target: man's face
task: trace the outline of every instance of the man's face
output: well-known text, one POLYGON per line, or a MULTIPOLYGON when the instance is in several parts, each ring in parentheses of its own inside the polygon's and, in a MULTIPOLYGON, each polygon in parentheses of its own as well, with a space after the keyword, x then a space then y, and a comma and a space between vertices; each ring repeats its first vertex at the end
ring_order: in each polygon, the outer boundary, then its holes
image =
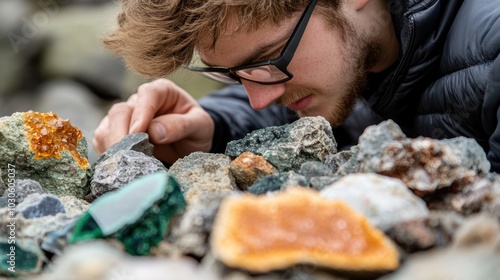
MULTIPOLYGON (((320 16, 313 14, 288 69, 295 76, 290 80, 284 83, 272 85, 263 85, 253 82, 241 80, 248 94, 251 105, 254 109, 262 109, 274 103, 286 106, 295 111, 301 116, 324 116, 334 127, 343 123, 351 111, 360 93, 364 89, 369 71, 377 62, 380 55, 381 45, 376 38, 368 38, 359 34, 351 24, 347 23, 347 38, 343 39, 339 31, 329 26, 320 16)), ((298 20, 299 14, 277 26, 270 23, 264 24, 258 30, 244 33, 231 32, 231 21, 226 29, 221 33, 213 49, 204 49, 200 50, 201 57, 207 64, 226 67, 234 67, 243 64, 278 57, 280 53, 290 36, 298 20)))

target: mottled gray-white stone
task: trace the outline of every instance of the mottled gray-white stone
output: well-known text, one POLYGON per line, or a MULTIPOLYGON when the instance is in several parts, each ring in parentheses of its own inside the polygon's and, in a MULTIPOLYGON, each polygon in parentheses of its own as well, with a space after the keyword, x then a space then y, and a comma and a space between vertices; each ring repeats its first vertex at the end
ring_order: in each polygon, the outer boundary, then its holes
POLYGON ((314 161, 307 161, 309 162, 304 162, 301 166, 298 172, 300 174, 308 178, 322 176, 333 176, 334 172, 326 165, 320 162, 314 161))
POLYGON ((479 213, 466 218, 455 234, 453 238, 452 246, 458 248, 462 248, 466 249, 471 247, 485 245, 483 246, 493 247, 497 246, 496 249, 500 256, 500 221, 493 216, 483 213, 479 213))
POLYGON ((310 186, 316 190, 320 191, 325 188, 333 184, 341 178, 342 177, 340 177, 336 175, 331 175, 333 176, 323 176, 313 177, 309 179, 310 186))
POLYGON ((487 158, 485 153, 483 149, 474 139, 462 137, 457 137, 455 138, 438 140, 442 143, 450 147, 454 154, 459 158, 460 162, 460 166, 466 169, 475 171, 478 175, 482 175, 487 174, 490 170, 491 165, 487 158))
POLYGON ((135 179, 153 173, 161 171, 167 172, 167 169, 160 161, 153 157, 145 155, 144 153, 131 150, 120 150, 105 160, 95 166, 94 175, 91 184, 91 190, 94 197, 98 197, 107 192, 119 189, 135 179))
POLYGON ((69 221, 62 229, 53 231, 47 234, 47 235, 43 240, 42 245, 41 243, 41 248, 46 251, 52 253, 56 255, 61 255, 66 247, 67 245, 67 239, 78 219, 76 218, 69 221))
POLYGON ((330 186, 323 189, 320 193, 325 198, 344 201, 356 210, 367 217, 374 226, 384 231, 398 224, 408 221, 427 218, 429 214, 425 202, 411 192, 401 180, 375 174, 359 174, 347 175, 330 186))
POLYGON ((309 161, 315 161, 324 162, 329 155, 337 152, 337 144, 334 138, 330 124, 322 117, 304 117, 292 123, 279 127, 270 127, 254 131, 250 133, 242 139, 229 142, 226 149, 225 154, 233 157, 237 157, 244 152, 251 152, 261 155, 272 164, 277 167, 280 172, 292 170, 298 171, 302 163, 309 161))
MULTIPOLYGON (((77 244, 66 247, 62 255, 55 256, 51 269, 39 276, 39 280, 101 280, 119 264, 125 261, 128 257, 122 251, 111 244, 103 240, 93 240, 91 241, 77 244)), ((129 276, 119 274, 120 278, 116 277, 115 280, 128 279, 135 279, 133 278, 126 278, 129 276)), ((147 278, 138 278, 141 279, 149 279, 147 278)))
POLYGON ((206 195, 194 201, 188 205, 186 210, 176 225, 172 227, 172 231, 167 240, 174 245, 179 251, 186 255, 193 255, 198 257, 202 257, 209 251, 208 237, 212 230, 214 219, 221 203, 224 198, 232 193, 207 193, 206 195))
POLYGON ((218 192, 237 191, 238 189, 236 185, 235 180, 230 170, 231 159, 227 156, 222 154, 214 154, 199 152, 194 152, 187 156, 176 161, 169 169, 169 173, 173 175, 179 184, 186 200, 190 202, 207 192, 217 193, 218 192))
POLYGON ((362 163, 361 172, 369 172, 372 170, 376 170, 381 164, 381 159, 384 154, 384 150, 387 144, 393 142, 407 139, 406 135, 401 130, 399 126, 393 120, 388 120, 380 123, 380 124, 367 127, 361 136, 359 137, 358 144, 357 160, 362 163))
POLYGON ((41 185, 37 182, 33 180, 29 179, 18 179, 20 180, 16 180, 15 187, 15 196, 16 194, 15 201, 16 205, 22 203, 25 198, 32 194, 44 194, 46 193, 43 189, 41 185))
POLYGON ((64 197, 59 197, 60 200, 63 204, 66 211, 66 214, 71 217, 76 217, 81 215, 86 211, 87 211, 91 204, 85 200, 79 199, 73 196, 62 196, 64 197))
POLYGON ((65 213, 59 213, 54 216, 46 216, 38 218, 32 219, 23 219, 19 214, 17 222, 22 221, 22 226, 17 233, 19 237, 35 240, 39 244, 41 244, 48 234, 55 231, 62 230, 69 222, 74 221, 75 217, 71 217, 65 213))
POLYGON ((149 137, 147 133, 142 132, 138 133, 130 134, 123 138, 118 142, 108 148, 98 159, 94 165, 95 166, 104 161, 119 151, 126 150, 131 150, 143 153, 148 156, 153 156, 153 151, 154 147, 149 141, 149 137))
MULTIPOLYGON (((39 182, 45 191, 57 195, 73 195, 82 199, 89 192, 88 185, 90 167, 84 168, 80 167, 68 151, 61 151, 61 158, 53 158, 35 159, 34 154, 30 149, 24 124, 23 113, 14 113, 12 116, 0 118, 0 151, 0 162, 15 165, 16 179, 31 179, 39 182)), ((86 140, 84 136, 78 143, 77 149, 81 156, 86 158, 88 154, 86 140)), ((4 183, 6 182, 6 174, 2 174, 4 183)))
POLYGON ((309 187, 309 183, 308 179, 304 176, 293 171, 287 171, 289 172, 284 172, 272 174, 259 179, 250 186, 247 191, 256 195, 259 195, 267 193, 284 189, 288 187, 295 186, 309 187))
POLYGON ((58 197, 51 194, 32 194, 24 199, 24 201, 17 206, 17 210, 23 217, 27 219, 31 219, 43 217, 48 216, 54 216, 59 213, 65 213, 65 209, 63 204, 58 198, 58 197))

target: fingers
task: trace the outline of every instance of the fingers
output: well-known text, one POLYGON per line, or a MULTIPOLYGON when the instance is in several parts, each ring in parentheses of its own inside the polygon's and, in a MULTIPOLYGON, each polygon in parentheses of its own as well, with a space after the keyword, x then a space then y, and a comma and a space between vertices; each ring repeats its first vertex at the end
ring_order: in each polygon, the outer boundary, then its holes
POLYGON ((159 79, 149 83, 139 86, 137 94, 130 98, 128 102, 134 107, 130 122, 130 128, 129 133, 133 133, 146 130, 152 119, 157 116, 164 114, 182 114, 187 112, 194 106, 196 106, 196 102, 189 94, 169 80, 165 79, 159 79))
POLYGON ((97 153, 101 154, 110 146, 117 142, 121 139, 128 134, 129 128, 130 118, 133 110, 131 106, 124 102, 113 105, 109 111, 107 116, 103 118, 103 119, 96 129, 94 133, 93 146, 97 153))

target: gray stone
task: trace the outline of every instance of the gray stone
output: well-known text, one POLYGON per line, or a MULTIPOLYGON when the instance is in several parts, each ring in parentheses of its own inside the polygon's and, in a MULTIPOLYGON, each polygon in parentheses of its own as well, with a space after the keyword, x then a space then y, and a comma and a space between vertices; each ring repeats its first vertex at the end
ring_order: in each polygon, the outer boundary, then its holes
POLYGON ((490 170, 491 165, 487 158, 485 153, 483 149, 474 139, 462 137, 458 137, 450 139, 444 139, 440 140, 440 142, 450 147, 451 149, 460 160, 460 166, 466 169, 475 171, 478 175, 482 175, 487 174, 490 170))
POLYGON ((500 256, 500 221, 493 217, 487 214, 480 213, 467 218, 454 235, 452 246, 456 248, 461 248, 468 249, 477 246, 485 246, 495 248, 495 247, 500 256))
POLYGON ((334 172, 326 165, 320 162, 314 161, 307 161, 309 162, 304 162, 301 166, 298 173, 308 178, 322 176, 333 176, 334 172))
POLYGON ((173 226, 168 239, 180 252, 186 255, 193 255, 201 258, 209 251, 208 237, 212 230, 212 226, 217 212, 222 201, 230 193, 207 193, 206 195, 196 200, 189 204, 185 212, 179 220, 177 225, 173 226))
POLYGON ((54 216, 46 216, 38 218, 30 219, 23 219, 22 216, 18 216, 17 222, 21 222, 22 224, 17 233, 18 237, 35 240, 39 244, 43 243, 43 240, 52 232, 64 229, 67 224, 76 218, 70 216, 65 213, 59 213, 54 216))
POLYGON ((53 231, 47 234, 47 235, 43 240, 42 245, 41 243, 41 248, 46 251, 56 255, 62 255, 63 252, 67 245, 68 236, 71 232, 75 224, 76 224, 77 218, 69 221, 62 229, 53 231))
POLYGON ((347 150, 341 151, 337 153, 329 155, 326 159, 324 164, 331 170, 336 173, 340 167, 348 162, 353 156, 354 155, 356 155, 357 150, 357 146, 353 146, 350 150, 347 150))
POLYGON ((184 195, 188 203, 208 192, 219 192, 238 191, 235 180, 230 170, 231 159, 227 156, 222 154, 212 154, 200 152, 195 152, 177 161, 170 167, 169 171, 175 178, 179 184, 184 195))
POLYGON ((41 185, 37 182, 33 180, 29 179, 18 179, 20 180, 16 180, 15 193, 16 196, 15 201, 16 205, 22 203, 25 198, 32 194, 44 194, 46 193, 43 189, 41 185))
POLYGON ((0 166, 0 195, 1 197, 4 193, 7 187, 4 183, 2 177, 3 179, 2 174, 2 169, 0 166))
POLYGON ((376 170, 380 163, 382 157, 384 153, 384 150, 388 143, 393 143, 391 142, 408 139, 406 136, 401 130, 399 126, 392 120, 388 120, 380 123, 379 125, 369 126, 359 138, 358 143, 357 161, 362 162, 361 172, 369 172, 372 170, 376 170))
POLYGON ((77 217, 81 215, 86 211, 87 211, 91 204, 84 200, 76 198, 77 197, 71 196, 62 196, 64 197, 59 197, 60 200, 63 204, 66 211, 66 214, 71 217, 77 217))
POLYGON ((0 196, 0 208, 4 208, 8 206, 8 200, 7 198, 2 196, 1 198, 0 196))
MULTIPOLYGON (((81 167, 69 152, 64 150, 60 152, 61 158, 51 157, 40 159, 36 159, 29 145, 23 117, 25 113, 14 113, 13 116, 0 118, 0 140, 3 144, 0 147, 0 162, 6 162, 16 166, 16 179, 31 179, 40 183, 44 191, 57 195, 73 195, 82 198, 89 192, 88 187, 88 172, 90 168, 81 167)), ((87 143, 84 137, 77 144, 77 151, 82 157, 86 158, 87 154, 87 143)), ((2 174, 4 183, 6 174, 2 174)))
POLYGON ((309 179, 310 185, 313 188, 319 191, 320 191, 326 187, 333 184, 341 178, 342 177, 336 176, 338 175, 335 175, 331 176, 323 176, 313 177, 309 179))
POLYGON ((324 188, 321 192, 321 196, 330 199, 345 201, 354 209, 367 217, 374 226, 384 231, 398 224, 408 221, 427 218, 429 214, 425 202, 411 192, 401 180, 375 174, 351 174, 340 179, 329 187, 324 188))
POLYGON ((337 163, 330 162, 326 162, 327 166, 330 166, 330 164, 338 164, 335 175, 341 177, 351 174, 358 173, 360 169, 360 164, 357 159, 359 149, 358 146, 353 146, 350 150, 341 152, 334 155, 332 160, 337 163), (337 155, 337 158, 334 157, 337 155))
POLYGON ((149 134, 142 132, 138 133, 130 134, 123 138, 118 142, 108 148, 99 158, 94 165, 97 165, 103 161, 104 161, 113 155, 117 152, 123 150, 132 150, 143 153, 148 156, 153 156, 153 151, 154 147, 149 141, 149 134))
POLYGON ((329 155, 336 153, 337 144, 334 138, 330 124, 322 117, 303 117, 293 123, 278 127, 270 127, 254 131, 250 133, 242 139, 229 142, 224 153, 235 158, 244 152, 250 152, 261 155, 281 172, 292 170, 298 171, 302 163, 309 161, 315 161, 324 162, 329 155))
POLYGON ((49 194, 32 194, 27 197, 22 203, 17 206, 17 210, 23 217, 27 219, 31 219, 38 218, 46 216, 54 216, 59 213, 65 213, 64 207, 61 201, 56 196, 49 194))
POLYGON ((92 193, 96 198, 107 192, 119 189, 135 179, 153 173, 160 171, 167 172, 167 169, 160 161, 153 157, 147 156, 144 153, 131 150, 122 150, 117 152, 107 159, 95 166, 94 176, 91 182, 91 189, 92 193))

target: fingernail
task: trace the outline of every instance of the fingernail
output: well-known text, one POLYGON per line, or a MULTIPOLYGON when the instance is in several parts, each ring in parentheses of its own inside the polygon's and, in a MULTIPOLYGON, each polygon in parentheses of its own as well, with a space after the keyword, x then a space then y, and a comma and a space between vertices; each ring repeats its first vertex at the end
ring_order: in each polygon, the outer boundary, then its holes
POLYGON ((165 142, 167 137, 165 128, 161 125, 157 124, 158 125, 155 125, 154 129, 156 133, 157 141, 160 142, 165 142))
POLYGON ((129 133, 129 134, 134 133, 136 132, 141 124, 141 121, 140 120, 136 120, 130 128, 129 133))

